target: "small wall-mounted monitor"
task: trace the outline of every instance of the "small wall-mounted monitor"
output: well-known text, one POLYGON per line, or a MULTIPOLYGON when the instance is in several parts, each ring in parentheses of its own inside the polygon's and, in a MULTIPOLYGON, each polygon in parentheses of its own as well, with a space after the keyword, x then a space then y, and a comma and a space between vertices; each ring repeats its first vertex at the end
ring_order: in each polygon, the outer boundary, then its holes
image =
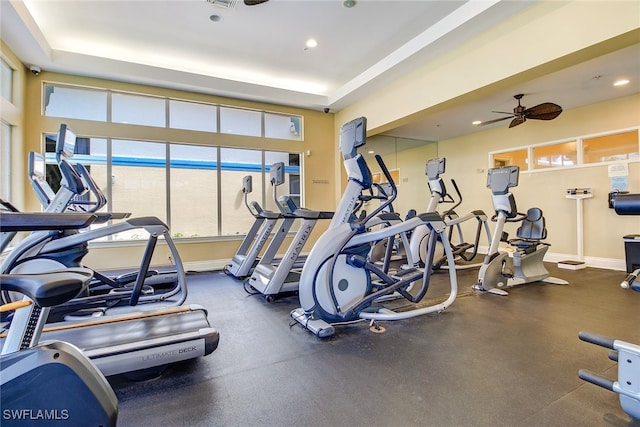
POLYGON ((56 156, 58 157, 63 156, 67 158, 71 157, 74 155, 76 143, 76 134, 65 124, 61 124, 59 130, 57 139, 56 150, 56 156))
POLYGON ((251 193, 252 191, 252 176, 248 175, 244 177, 243 178, 242 185, 242 189, 243 193, 251 193))
POLYGON ((430 180, 438 179, 439 175, 445 172, 445 165, 446 163, 445 158, 437 158, 428 160, 426 164, 425 173, 430 180))
POLYGON ((279 186, 285 182, 285 166, 284 162, 278 162, 270 165, 270 181, 273 186, 279 186))
POLYGON ((494 194, 504 194, 509 190, 507 189, 518 185, 519 171, 519 167, 514 165, 489 169, 487 177, 487 187, 491 189, 494 194))

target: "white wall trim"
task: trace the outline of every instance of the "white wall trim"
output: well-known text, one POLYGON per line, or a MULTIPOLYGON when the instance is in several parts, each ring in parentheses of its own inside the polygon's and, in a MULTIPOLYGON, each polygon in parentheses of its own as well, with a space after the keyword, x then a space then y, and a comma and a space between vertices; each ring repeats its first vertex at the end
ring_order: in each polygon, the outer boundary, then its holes
MULTIPOLYGON (((585 256, 583 260, 587 267, 601 268, 620 271, 626 271, 626 261, 623 259, 617 259, 585 256)), ((557 263, 561 261, 572 260, 577 261, 578 259, 575 254, 566 254, 547 252, 544 259, 545 262, 557 263)), ((479 246, 479 253, 486 254, 488 250, 488 246, 479 246)))
POLYGON ((231 263, 231 259, 221 259, 219 260, 200 261, 194 262, 185 262, 184 265, 185 271, 200 272, 222 270, 226 265, 231 263))
MULTIPOLYGON (((621 259, 617 259, 594 257, 585 257, 583 260, 588 267, 600 268, 619 271, 626 271, 626 261, 621 259)), ((191 262, 184 263, 185 271, 201 272, 222 270, 227 265, 231 263, 231 259, 214 260, 191 262)), ((551 253, 547 252, 544 261, 555 263, 567 260, 577 260, 575 255, 555 253, 551 253)), ((478 252, 486 253, 487 247, 480 247, 478 252)))

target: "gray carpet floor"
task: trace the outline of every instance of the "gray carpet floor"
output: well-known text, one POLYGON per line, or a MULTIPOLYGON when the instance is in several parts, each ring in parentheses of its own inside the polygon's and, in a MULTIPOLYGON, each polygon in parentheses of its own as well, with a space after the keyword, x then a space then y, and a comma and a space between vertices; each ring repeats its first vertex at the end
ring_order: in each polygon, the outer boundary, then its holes
MULTIPOLYGON (((120 401, 119 426, 571 426, 638 426, 620 409, 618 395, 578 379, 577 370, 584 368, 616 379, 618 365, 607 358, 607 350, 578 340, 581 329, 640 344, 638 329, 640 294, 618 287, 625 273, 591 268, 577 271, 561 270, 549 264, 551 275, 568 280, 570 285, 537 283, 514 287, 506 297, 471 292, 478 270, 462 271, 459 275, 460 296, 446 312, 395 322, 381 322, 384 333, 372 333, 367 322, 339 327, 335 336, 321 340, 291 321, 288 313, 299 305, 295 295, 269 303, 263 297, 246 294, 240 281, 218 272, 189 274, 189 301, 207 307, 211 324, 220 331, 220 347, 211 355, 169 367, 161 377, 135 383, 119 376, 109 378, 120 401)), ((429 293, 436 299, 447 287, 448 274, 436 273, 429 293)))

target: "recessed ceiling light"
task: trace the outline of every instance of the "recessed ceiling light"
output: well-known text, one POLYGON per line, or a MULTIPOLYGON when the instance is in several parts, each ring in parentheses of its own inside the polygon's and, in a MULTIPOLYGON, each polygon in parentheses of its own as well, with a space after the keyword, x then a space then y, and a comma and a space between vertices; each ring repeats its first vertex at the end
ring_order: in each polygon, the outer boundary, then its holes
POLYGON ((368 154, 375 154, 375 151, 374 150, 370 150, 369 149, 368 154))
POLYGON ((614 84, 614 86, 622 86, 628 84, 630 81, 627 79, 619 79, 621 80, 617 80, 614 84))
POLYGON ((357 2, 356 0, 344 0, 342 3, 343 7, 347 8, 351 8, 355 6, 357 2))
POLYGON ((315 39, 308 39, 305 44, 306 48, 313 48, 317 47, 318 43, 315 39))
POLYGON ((473 120, 472 125, 478 125, 482 123, 482 121, 478 120, 474 121, 473 120))
POLYGON ((209 19, 214 22, 217 22, 221 21, 222 17, 219 15, 214 14, 210 16, 209 19))

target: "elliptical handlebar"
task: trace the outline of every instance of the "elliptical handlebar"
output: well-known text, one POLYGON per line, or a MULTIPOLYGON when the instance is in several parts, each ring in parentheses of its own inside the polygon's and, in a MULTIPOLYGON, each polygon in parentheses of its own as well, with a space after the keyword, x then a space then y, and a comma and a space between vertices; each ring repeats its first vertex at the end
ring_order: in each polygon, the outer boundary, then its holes
POLYGON ((83 181, 83 183, 90 193, 93 194, 96 200, 95 202, 88 202, 76 200, 72 201, 72 204, 79 205, 87 205, 92 206, 85 211, 92 213, 98 211, 107 204, 107 199, 103 192, 93 178, 86 167, 78 162, 75 166, 76 171, 78 172, 83 181))
POLYGON ((443 216, 446 216, 456 209, 456 208, 462 204, 463 198, 459 189, 454 179, 451 179, 451 182, 455 190, 458 197, 458 202, 456 203, 452 196, 447 193, 447 197, 448 196, 450 200, 441 200, 444 202, 450 202, 455 203, 454 206, 453 206, 443 213, 443 216))
MULTIPOLYGON (((379 165, 385 177, 391 188, 391 194, 387 195, 388 197, 380 199, 385 201, 382 201, 379 206, 363 219, 362 224, 364 224, 377 215, 392 203, 396 199, 397 195, 397 188, 395 183, 389 171, 380 155, 375 155, 375 158, 379 165)), ((382 190, 380 186, 376 184, 377 188, 386 194, 386 191, 382 190)), ((380 198, 375 196, 371 196, 371 198, 380 198)))
MULTIPOLYGON (((508 222, 519 222, 527 218, 527 214, 525 213, 518 212, 512 217, 507 216, 505 221, 508 222)), ((489 219, 493 222, 496 222, 498 217, 498 213, 496 213, 489 219)))

